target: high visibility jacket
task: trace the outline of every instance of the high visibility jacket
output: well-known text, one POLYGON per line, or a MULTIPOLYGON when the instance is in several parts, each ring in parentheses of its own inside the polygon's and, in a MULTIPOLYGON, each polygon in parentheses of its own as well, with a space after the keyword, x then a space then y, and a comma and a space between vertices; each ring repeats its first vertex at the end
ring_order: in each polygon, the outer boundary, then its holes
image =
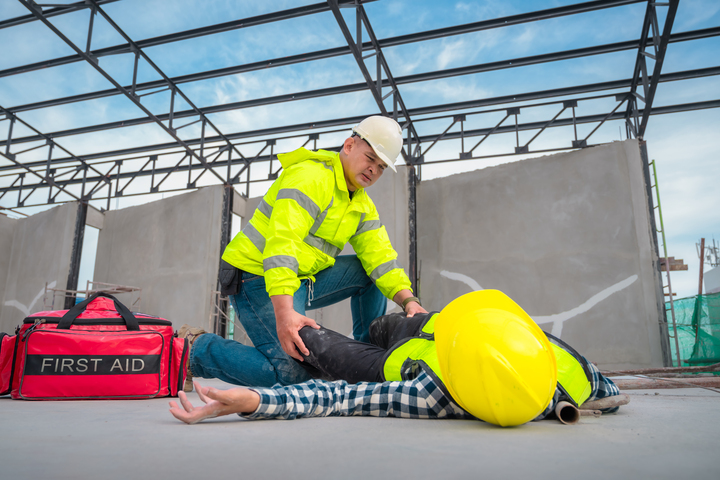
MULTIPOLYGON (((429 315, 415 336, 398 341, 386 354, 383 369, 383 379, 387 381, 396 381, 414 379, 421 369, 429 370, 444 383, 438 359, 434 339, 434 323, 438 313, 429 315)), ((557 387, 561 393, 560 399, 568 400, 578 406, 587 400, 592 392, 592 376, 586 360, 568 344, 548 333, 544 332, 548 338, 556 357, 558 368, 558 382, 557 387)))
POLYGON ((351 199, 338 153, 323 150, 311 151, 301 148, 290 153, 277 155, 284 170, 263 198, 249 222, 227 247, 222 258, 227 262, 244 271, 265 277, 268 295, 293 295, 300 285, 300 278, 309 278, 333 264, 347 242, 352 245, 367 274, 385 296, 391 299, 401 290, 411 288, 410 281, 397 260, 397 253, 393 248, 373 202, 363 189, 356 190, 351 199))

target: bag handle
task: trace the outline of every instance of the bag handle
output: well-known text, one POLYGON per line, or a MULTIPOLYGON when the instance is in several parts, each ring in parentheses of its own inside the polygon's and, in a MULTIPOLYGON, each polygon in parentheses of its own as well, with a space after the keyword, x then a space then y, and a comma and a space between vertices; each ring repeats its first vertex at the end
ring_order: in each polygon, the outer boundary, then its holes
POLYGON ((58 324, 57 329, 70 329, 70 328, 74 321, 86 308, 92 301, 99 297, 105 297, 113 300, 117 311, 124 320, 128 331, 140 331, 139 323, 136 317, 131 313, 129 309, 113 296, 103 292, 96 292, 82 302, 75 305, 64 314, 58 324))

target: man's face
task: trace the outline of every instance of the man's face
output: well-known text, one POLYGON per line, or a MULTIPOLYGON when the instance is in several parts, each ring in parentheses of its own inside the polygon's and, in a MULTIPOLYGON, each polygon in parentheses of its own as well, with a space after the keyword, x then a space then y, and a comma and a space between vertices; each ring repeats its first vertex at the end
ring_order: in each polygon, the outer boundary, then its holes
POLYGON ((343 149, 341 157, 346 183, 347 181, 348 190, 353 192, 360 188, 366 188, 374 184, 380 177, 387 166, 385 162, 379 158, 370 145, 364 140, 358 136, 347 138, 343 145, 343 149))

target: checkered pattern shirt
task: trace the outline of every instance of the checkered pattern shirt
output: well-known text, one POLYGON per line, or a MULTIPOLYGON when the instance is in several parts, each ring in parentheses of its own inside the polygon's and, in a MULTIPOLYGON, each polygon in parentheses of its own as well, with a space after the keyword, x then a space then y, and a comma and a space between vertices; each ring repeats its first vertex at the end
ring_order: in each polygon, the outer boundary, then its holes
MULTIPOLYGON (((349 384, 344 381, 332 381, 312 380, 301 384, 268 388, 252 388, 261 396, 259 408, 251 414, 241 415, 249 419, 267 419, 271 418, 292 419, 307 417, 338 416, 360 415, 365 416, 431 419, 471 419, 475 418, 461 408, 450 396, 445 393, 432 374, 422 371, 415 379, 395 382, 349 384)), ((595 366, 590 363, 593 379, 593 390, 589 401, 609 396, 617 395, 621 392, 612 381, 602 376, 595 366)), ((546 409, 536 420, 544 419, 554 408, 559 396, 558 391, 546 409)), ((615 407, 605 412, 615 412, 619 407, 615 407)))

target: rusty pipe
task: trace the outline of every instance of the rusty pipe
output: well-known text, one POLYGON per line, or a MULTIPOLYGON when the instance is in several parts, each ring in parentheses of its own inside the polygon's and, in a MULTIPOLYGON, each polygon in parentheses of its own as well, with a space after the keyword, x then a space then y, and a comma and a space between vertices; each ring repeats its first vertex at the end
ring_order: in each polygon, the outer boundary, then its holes
POLYGON ((568 402, 564 401, 559 401, 555 408, 555 413, 558 420, 562 423, 567 425, 571 425, 575 424, 579 421, 580 417, 580 412, 577 407, 568 402))
POLYGON ((619 394, 619 395, 607 397, 600 399, 583 403, 580 407, 581 410, 597 410, 609 408, 617 407, 628 404, 630 401, 630 396, 627 394, 619 394))

